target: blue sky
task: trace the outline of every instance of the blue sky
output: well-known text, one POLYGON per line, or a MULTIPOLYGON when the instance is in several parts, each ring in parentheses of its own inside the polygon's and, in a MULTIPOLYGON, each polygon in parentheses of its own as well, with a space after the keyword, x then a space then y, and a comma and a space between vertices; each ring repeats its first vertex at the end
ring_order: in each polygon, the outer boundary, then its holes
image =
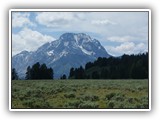
POLYGON ((43 44, 58 39, 60 35, 66 32, 80 33, 84 33, 89 34, 93 38, 98 39, 103 46, 104 46, 108 53, 115 56, 119 56, 123 54, 135 54, 142 53, 148 51, 148 12, 12 12, 12 54, 14 55, 24 50, 31 51, 35 50, 43 44))

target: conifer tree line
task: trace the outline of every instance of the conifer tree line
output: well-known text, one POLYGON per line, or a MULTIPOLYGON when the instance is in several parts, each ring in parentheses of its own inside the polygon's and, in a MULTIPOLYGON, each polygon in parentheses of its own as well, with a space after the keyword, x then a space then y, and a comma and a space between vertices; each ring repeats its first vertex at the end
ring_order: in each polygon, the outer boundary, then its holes
MULTIPOLYGON (((29 66, 28 65, 26 74, 25 79, 28 80, 33 80, 48 79, 54 79, 54 72, 52 68, 47 68, 46 64, 41 64, 41 66, 39 62, 38 62, 36 63, 31 67, 29 66)), ((18 80, 19 78, 15 68, 12 68, 12 80, 18 80)))
POLYGON ((73 68, 73 66, 70 70, 69 79, 148 79, 148 53, 142 53, 144 54, 132 55, 124 55, 120 57, 115 57, 103 58, 99 57, 96 61, 92 62, 88 62, 85 66, 85 68, 84 69, 81 65, 79 68, 73 68))
MULTIPOLYGON (((93 62, 87 62, 84 68, 81 66, 78 68, 74 68, 72 67, 69 74, 68 79, 148 79, 148 53, 142 53, 144 54, 132 55, 124 55, 120 57, 113 57, 105 58, 100 57, 96 60, 93 62)), ((41 66, 39 62, 37 62, 33 66, 29 67, 28 65, 26 74, 25 79, 29 80, 48 79, 54 79, 54 72, 52 68, 47 68, 46 64, 41 64, 41 66)), ((15 80, 19 79, 18 75, 15 68, 12 68, 12 80, 15 80)), ((67 77, 64 73, 60 78, 61 79, 67 79, 67 77)))
POLYGON ((27 68, 26 77, 24 77, 28 80, 29 80, 32 79, 30 80, 41 79, 53 79, 53 75, 54 73, 52 68, 47 68, 46 64, 39 65, 41 64, 38 62, 37 63, 32 66, 33 67, 28 66, 27 68))

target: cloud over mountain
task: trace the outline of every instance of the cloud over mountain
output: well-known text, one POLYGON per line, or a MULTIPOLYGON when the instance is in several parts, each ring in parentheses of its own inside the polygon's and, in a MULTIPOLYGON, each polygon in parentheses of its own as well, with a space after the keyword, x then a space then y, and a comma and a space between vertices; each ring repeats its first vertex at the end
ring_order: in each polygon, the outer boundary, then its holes
POLYGON ((47 42, 49 42, 54 40, 56 39, 51 36, 43 34, 37 31, 32 30, 28 28, 23 28, 21 31, 16 34, 12 34, 12 42, 13 40, 12 44, 13 42, 12 49, 12 54, 14 55, 22 51, 22 50, 33 51, 35 50, 42 45, 47 42))

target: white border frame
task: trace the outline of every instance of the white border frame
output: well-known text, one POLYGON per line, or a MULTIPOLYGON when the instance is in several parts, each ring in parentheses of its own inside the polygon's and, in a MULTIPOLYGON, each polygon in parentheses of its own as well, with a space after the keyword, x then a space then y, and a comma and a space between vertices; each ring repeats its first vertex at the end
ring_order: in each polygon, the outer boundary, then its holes
POLYGON ((9 110, 12 111, 150 111, 151 109, 151 10, 149 9, 10 9, 9 12, 9 110), (71 12, 73 11, 78 12, 82 12, 86 11, 90 12, 94 11, 99 12, 107 12, 111 11, 116 12, 120 11, 121 12, 137 12, 135 11, 143 12, 147 12, 149 13, 148 20, 148 28, 149 26, 148 33, 148 43, 149 61, 149 109, 12 109, 11 106, 11 58, 12 54, 11 53, 12 47, 11 43, 12 45, 12 29, 11 22, 12 24, 12 18, 11 14, 14 10, 14 12, 23 11, 29 12, 32 11, 38 12, 45 11, 43 12, 52 11, 54 12, 59 11, 63 11, 71 12))

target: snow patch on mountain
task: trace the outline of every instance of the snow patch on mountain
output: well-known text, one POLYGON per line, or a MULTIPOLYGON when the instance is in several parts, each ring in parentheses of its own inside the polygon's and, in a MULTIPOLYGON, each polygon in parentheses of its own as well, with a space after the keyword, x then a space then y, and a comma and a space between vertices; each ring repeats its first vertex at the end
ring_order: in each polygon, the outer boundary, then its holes
POLYGON ((95 52, 88 51, 81 46, 79 46, 84 53, 88 55, 93 55, 94 53, 95 52))
POLYGON ((60 54, 60 57, 65 56, 67 56, 68 52, 64 50, 64 52, 63 50, 60 54))
POLYGON ((64 42, 64 46, 66 46, 67 47, 69 43, 70 42, 64 42))
POLYGON ((54 54, 53 51, 51 51, 47 52, 48 57, 49 56, 52 56, 54 54))

